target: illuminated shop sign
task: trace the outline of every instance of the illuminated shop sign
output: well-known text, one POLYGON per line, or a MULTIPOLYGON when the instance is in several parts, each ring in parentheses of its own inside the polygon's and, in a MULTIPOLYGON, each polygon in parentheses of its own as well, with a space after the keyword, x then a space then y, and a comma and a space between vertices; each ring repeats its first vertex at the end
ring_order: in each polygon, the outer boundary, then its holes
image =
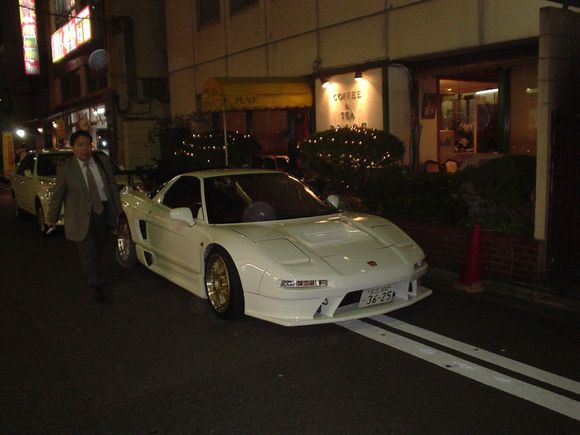
POLYGON ((40 74, 40 66, 37 39, 37 32, 35 8, 35 0, 19 0, 21 31, 23 42, 23 52, 24 58, 25 74, 30 75, 36 75, 40 74))
POLYGON ((315 86, 316 104, 316 127, 318 131, 334 128, 364 127, 382 129, 383 125, 382 90, 382 75, 381 68, 365 70, 363 77, 356 79, 354 72, 333 75, 328 78, 328 83, 327 87, 315 86))
POLYGON ((66 24, 57 30, 51 37, 52 57, 53 63, 60 60, 83 44, 90 40, 92 36, 91 31, 90 9, 88 5, 66 24))

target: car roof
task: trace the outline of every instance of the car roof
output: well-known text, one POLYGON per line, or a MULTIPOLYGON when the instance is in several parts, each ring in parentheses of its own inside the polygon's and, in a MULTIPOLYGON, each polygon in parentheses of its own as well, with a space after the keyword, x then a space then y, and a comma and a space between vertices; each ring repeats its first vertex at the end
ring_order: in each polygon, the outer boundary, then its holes
MULTIPOLYGON (((31 154, 44 155, 65 154, 73 154, 73 152, 72 148, 67 148, 69 149, 48 150, 42 150, 39 152, 35 150, 30 150, 29 153, 31 154)), ((93 153, 105 153, 101 150, 93 150, 93 153)))
POLYGON ((194 171, 181 174, 181 175, 185 175, 196 176, 202 178, 208 178, 222 176, 235 175, 258 174, 264 174, 271 173, 278 174, 282 172, 278 171, 265 169, 247 169, 243 168, 237 169, 225 169, 214 169, 194 171))
POLYGON ((59 150, 42 150, 39 152, 36 150, 31 150, 30 149, 29 154, 43 155, 62 154, 71 154, 73 153, 72 149, 61 149, 59 150))

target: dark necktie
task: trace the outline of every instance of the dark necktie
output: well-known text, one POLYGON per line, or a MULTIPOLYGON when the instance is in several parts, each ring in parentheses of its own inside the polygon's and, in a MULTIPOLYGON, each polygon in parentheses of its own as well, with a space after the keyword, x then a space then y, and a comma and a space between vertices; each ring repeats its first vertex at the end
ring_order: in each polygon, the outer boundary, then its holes
POLYGON ((94 212, 100 215, 103 210, 103 205, 100 197, 95 179, 93 174, 89 167, 89 163, 84 163, 86 170, 89 194, 90 201, 94 212))

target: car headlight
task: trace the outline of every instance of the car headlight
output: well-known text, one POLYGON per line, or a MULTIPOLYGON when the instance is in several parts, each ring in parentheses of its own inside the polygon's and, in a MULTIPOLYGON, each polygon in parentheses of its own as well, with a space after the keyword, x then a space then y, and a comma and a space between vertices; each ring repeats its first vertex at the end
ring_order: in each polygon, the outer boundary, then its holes
POLYGON ((281 280, 281 288, 318 288, 327 287, 329 281, 325 280, 281 280))
POLYGON ((50 200, 53 194, 53 188, 48 188, 44 193, 43 197, 48 201, 50 200))
POLYGON ((414 265, 414 269, 417 270, 421 269, 427 266, 427 263, 426 258, 424 258, 418 262, 417 261, 414 265))

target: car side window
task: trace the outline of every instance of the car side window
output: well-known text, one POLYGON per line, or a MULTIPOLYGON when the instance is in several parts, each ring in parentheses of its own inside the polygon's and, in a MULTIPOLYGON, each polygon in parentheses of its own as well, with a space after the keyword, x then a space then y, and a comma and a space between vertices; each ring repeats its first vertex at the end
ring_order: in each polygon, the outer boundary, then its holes
POLYGON ((25 171, 25 170, 29 170, 33 173, 34 167, 35 156, 31 154, 29 154, 22 160, 18 166, 16 173, 23 176, 25 171))
POLYGON ((186 207, 191 209, 194 218, 197 217, 199 209, 201 208, 201 192, 200 181, 197 177, 182 176, 170 187, 164 195, 162 202, 162 204, 170 208, 186 207))
POLYGON ((54 159, 47 155, 38 157, 37 172, 38 176, 50 176, 56 174, 56 163, 54 159))

